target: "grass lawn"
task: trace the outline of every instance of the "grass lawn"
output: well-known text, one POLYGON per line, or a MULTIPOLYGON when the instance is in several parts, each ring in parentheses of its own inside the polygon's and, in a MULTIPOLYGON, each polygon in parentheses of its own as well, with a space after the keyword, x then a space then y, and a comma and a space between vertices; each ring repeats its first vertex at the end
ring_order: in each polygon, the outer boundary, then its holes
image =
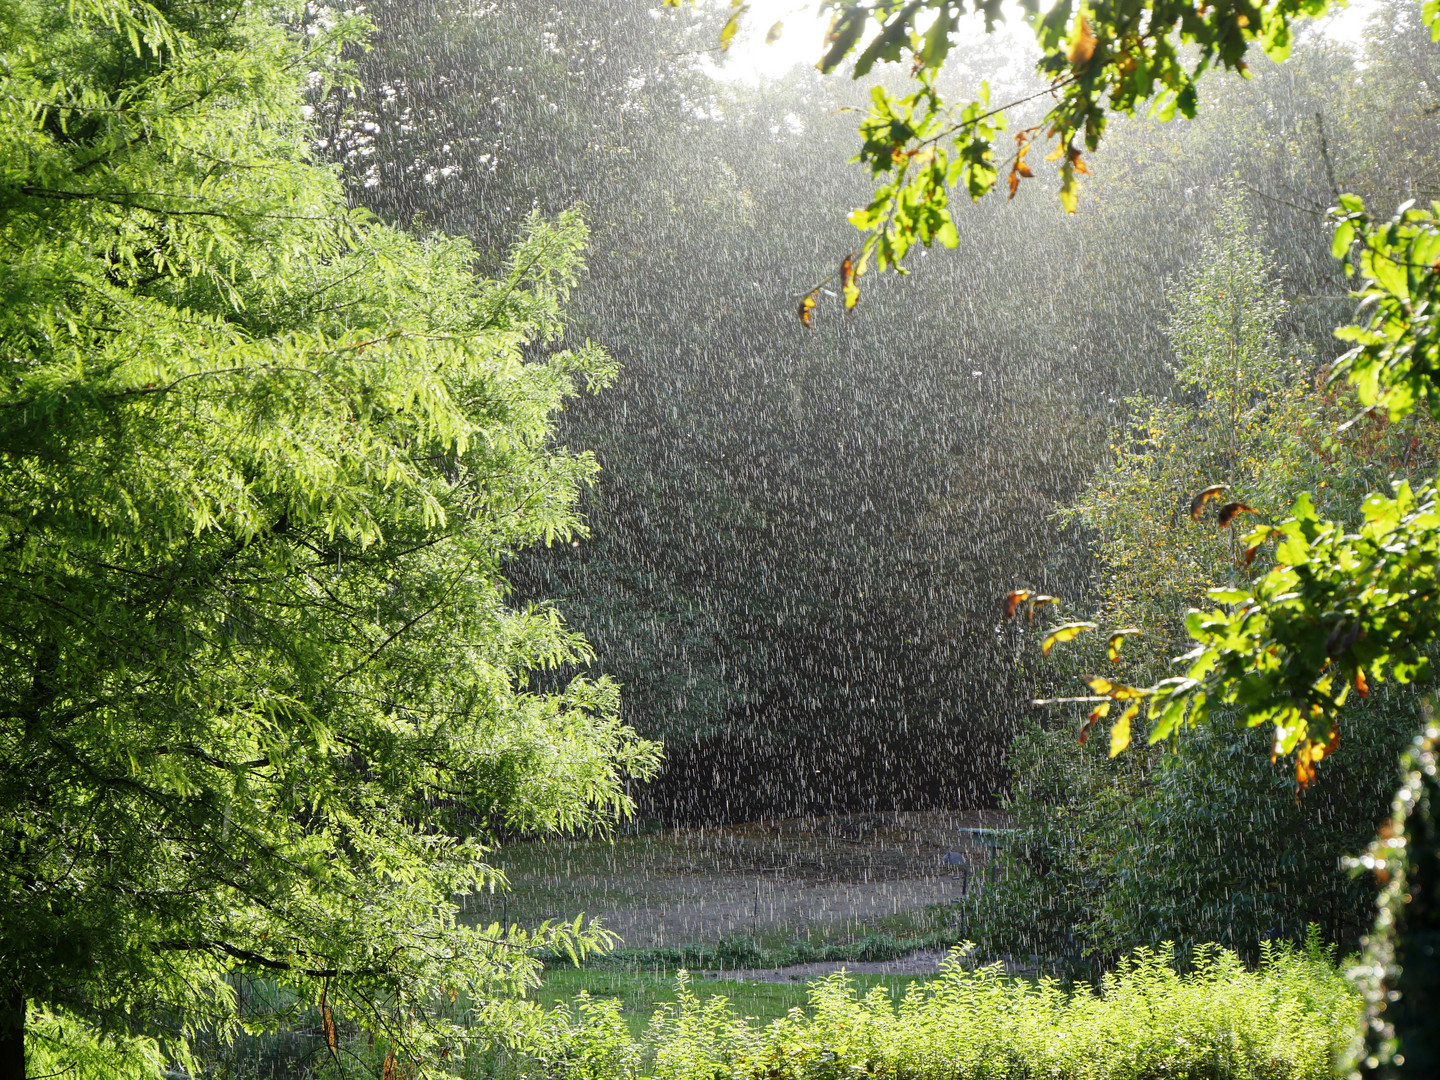
MULTIPOLYGON (((545 972, 544 985, 531 996, 547 1008, 568 1002, 583 990, 592 996, 616 998, 633 1036, 638 1038, 644 1031, 658 1003, 675 1001, 675 972, 636 972, 557 968, 545 972)), ((765 982, 707 978, 694 976, 691 987, 703 1001, 717 994, 728 999, 737 1014, 762 1024, 783 1016, 793 1007, 802 1007, 808 1004, 807 985, 803 982, 765 982)), ((926 975, 852 975, 851 979, 862 995, 875 986, 885 986, 895 1000, 901 998, 911 983, 935 977, 926 975)))

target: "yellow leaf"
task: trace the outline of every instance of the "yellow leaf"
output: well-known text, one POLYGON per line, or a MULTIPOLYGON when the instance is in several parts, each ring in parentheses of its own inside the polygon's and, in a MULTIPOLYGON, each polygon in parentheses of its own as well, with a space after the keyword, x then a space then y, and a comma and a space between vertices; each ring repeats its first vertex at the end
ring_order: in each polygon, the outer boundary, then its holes
POLYGON ((1059 191, 1059 196, 1066 213, 1074 214, 1078 207, 1078 184, 1073 166, 1068 160, 1062 170, 1062 182, 1059 191))
POLYGON ((1081 633, 1087 630, 1096 628, 1096 624, 1092 622, 1079 622, 1062 625, 1056 628, 1042 640, 1042 654, 1047 657, 1055 644, 1071 641, 1081 633))
POLYGON ((1117 631, 1111 635, 1107 642, 1107 657, 1112 663, 1118 661, 1124 639, 1128 636, 1141 633, 1139 628, 1130 627, 1117 631))
POLYGON ((1138 713, 1139 707, 1138 703, 1130 706, 1123 712, 1112 727, 1109 755, 1113 759, 1129 747, 1131 739, 1131 722, 1138 713))
POLYGON ((805 296, 799 305, 798 316, 803 326, 808 329, 812 327, 813 312, 816 305, 816 295, 819 290, 815 290, 805 296))
POLYGON ((1091 677, 1085 680, 1087 685, 1095 694, 1104 695, 1116 700, 1139 700, 1145 696, 1145 692, 1137 688, 1112 681, 1103 677, 1091 677))
POLYGON ((777 21, 772 25, 767 33, 765 40, 767 45, 773 45, 776 41, 780 39, 783 33, 783 21, 777 21))
POLYGON ((747 3, 732 3, 732 14, 722 29, 719 38, 719 42, 722 52, 728 50, 738 32, 742 18, 749 8, 747 3))

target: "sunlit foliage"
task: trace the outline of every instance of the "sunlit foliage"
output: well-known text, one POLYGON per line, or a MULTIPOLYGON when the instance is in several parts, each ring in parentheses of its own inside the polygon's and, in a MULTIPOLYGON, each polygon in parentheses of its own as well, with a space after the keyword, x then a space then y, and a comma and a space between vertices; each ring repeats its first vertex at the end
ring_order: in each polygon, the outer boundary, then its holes
POLYGON ((965 950, 957 950, 941 977, 913 986, 899 1003, 881 986, 862 997, 843 973, 811 984, 809 1008, 762 1027, 737 1014, 722 997, 701 998, 682 978, 678 1002, 658 1010, 643 1040, 631 1040, 614 1001, 581 999, 572 1009, 554 1010, 533 1056, 513 1061, 513 1074, 562 1073, 598 1080, 706 1080, 720 1076, 762 1075, 781 1080, 860 1074, 893 1080, 968 1080, 999 1075, 1140 1080, 1147 1077, 1214 1078, 1269 1077, 1281 1080, 1329 1077, 1331 1061, 1358 1013, 1359 1001, 1314 939, 1305 953, 1288 947, 1267 949, 1258 970, 1248 971, 1235 955, 1209 945, 1193 952, 1189 972, 1180 975, 1167 952, 1142 950, 1125 958, 1094 990, 1082 984, 1067 992, 1054 983, 1007 979, 998 967, 974 968, 965 950))
POLYGON ((27 1012, 50 1060, 84 1066, 107 1047, 181 1063, 197 1030, 223 1037, 276 1018, 238 1007, 243 981, 263 975, 334 1025, 369 1031, 377 1058, 424 1076, 482 1015, 449 1007, 463 991, 476 1009, 533 981, 532 945, 586 950, 599 936, 581 925, 482 929, 457 922, 455 895, 505 884, 484 858, 497 830, 601 827, 628 807, 623 773, 651 771, 656 752, 618 720, 614 685, 578 679, 550 695, 529 692, 529 671, 589 655, 550 607, 508 607, 501 560, 524 545, 575 535, 574 500, 596 463, 549 445, 550 417, 583 381, 603 385, 614 368, 597 348, 554 351, 587 233, 578 215, 528 220, 494 281, 474 277, 475 250, 459 239, 407 237, 348 207, 334 171, 310 161, 306 98, 366 24, 278 3, 7 3, 0 99, 0 463, 0 997, 4 1066, 14 1070, 27 1012))

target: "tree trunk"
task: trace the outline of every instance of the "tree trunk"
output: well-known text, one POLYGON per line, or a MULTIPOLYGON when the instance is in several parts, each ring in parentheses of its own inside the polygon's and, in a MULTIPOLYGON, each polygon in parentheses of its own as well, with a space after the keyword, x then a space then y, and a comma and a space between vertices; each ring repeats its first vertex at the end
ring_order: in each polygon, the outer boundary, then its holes
POLYGON ((0 1080, 26 1080, 25 1035, 26 1003, 23 993, 19 991, 11 991, 0 1005, 0 1080))

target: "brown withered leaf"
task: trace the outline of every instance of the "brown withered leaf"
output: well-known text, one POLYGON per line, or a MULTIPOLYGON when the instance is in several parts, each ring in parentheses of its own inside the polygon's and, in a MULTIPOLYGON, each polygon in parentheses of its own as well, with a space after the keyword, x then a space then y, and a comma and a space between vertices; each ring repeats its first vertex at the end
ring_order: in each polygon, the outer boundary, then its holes
POLYGON ((1067 60, 1072 65, 1081 65, 1086 63, 1093 57, 1097 44, 1097 38, 1092 29, 1086 16, 1082 13, 1075 31, 1074 38, 1067 53, 1067 60))
POLYGON ((1033 596, 1029 590, 1017 589, 1008 594, 1004 603, 1004 614, 1007 619, 1014 617, 1019 605, 1033 596))
POLYGON ((1030 148, 1029 138, 1034 129, 1025 129, 1016 134, 1017 149, 1008 178, 1008 199, 1013 199, 1018 191, 1020 179, 1033 177, 1033 170, 1027 165, 1025 160, 1030 148))
POLYGON ((798 316, 802 326, 808 329, 812 328, 813 314, 816 304, 818 289, 809 293, 801 300, 798 310, 798 316))
POLYGON ((1112 663, 1118 662, 1122 646, 1126 637, 1141 633, 1141 629, 1134 627, 1128 627, 1115 632, 1108 638, 1106 652, 1107 657, 1112 663))
POLYGON ((844 305, 847 310, 852 309, 858 304, 860 293, 856 281, 854 253, 850 253, 842 261, 840 272, 840 280, 844 301, 844 305))
POLYGON ((398 1080, 397 1064, 393 1049, 388 1049, 382 1067, 381 1080, 398 1080))
POLYGON ((323 1037, 327 1047, 333 1055, 338 1053, 338 1036, 332 1010, 327 1000, 328 988, 322 988, 320 1007, 323 1037))
POLYGON ((1095 629, 1097 624, 1090 622, 1078 622, 1061 625, 1052 630, 1042 641, 1042 655, 1047 657, 1055 644, 1071 641, 1081 633, 1091 629, 1095 629))
POLYGON ((1079 745, 1084 746, 1088 739, 1091 730, 1096 721, 1108 715, 1111 706, 1111 702, 1102 702, 1093 709, 1080 729, 1078 740, 1079 745))
POLYGON ((1067 159, 1077 174, 1084 175, 1094 175, 1088 167, 1083 159, 1082 152, 1078 149, 1072 147, 1067 150, 1067 159))
POLYGON ((1190 515, 1192 519, 1198 521, 1205 506, 1211 501, 1217 498, 1224 492, 1230 489, 1228 484, 1217 484, 1206 488, 1194 496, 1190 505, 1190 515))
POLYGON ((1223 505, 1219 510, 1217 516, 1217 529, 1225 529, 1239 513, 1257 513, 1254 508, 1240 501, 1235 501, 1223 505))

